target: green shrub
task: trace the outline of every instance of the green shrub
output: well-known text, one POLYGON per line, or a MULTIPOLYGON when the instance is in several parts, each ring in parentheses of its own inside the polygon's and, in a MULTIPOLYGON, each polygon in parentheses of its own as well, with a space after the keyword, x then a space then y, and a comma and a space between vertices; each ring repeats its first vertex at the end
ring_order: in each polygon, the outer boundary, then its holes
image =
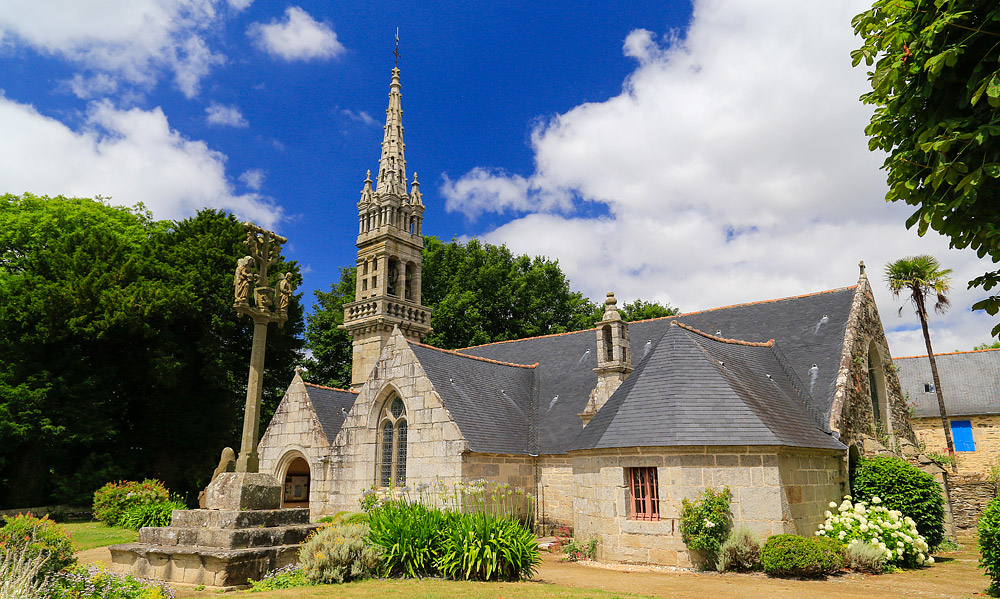
POLYGON ((247 581, 251 588, 247 592, 260 592, 308 586, 315 584, 307 578, 305 573, 299 564, 290 564, 290 565, 268 572, 262 579, 255 581, 251 579, 247 581))
POLYGON ((333 524, 337 523, 342 524, 349 524, 368 523, 368 514, 365 512, 357 512, 341 511, 331 516, 325 516, 317 520, 318 523, 323 524, 333 524))
POLYGON ((857 572, 871 574, 879 574, 885 572, 888 564, 885 553, 882 549, 877 546, 868 543, 852 542, 846 548, 845 552, 844 565, 848 568, 857 572))
POLYGON ((917 531, 915 520, 896 510, 891 510, 881 505, 881 500, 877 496, 872 498, 873 506, 869 507, 865 502, 860 501, 852 503, 852 496, 845 496, 844 500, 839 506, 833 501, 829 507, 838 509, 836 513, 826 511, 826 520, 819 528, 815 534, 835 539, 842 544, 870 544, 883 552, 887 564, 909 567, 934 563, 934 559, 928 555, 928 545, 924 539, 917 531))
POLYGON ((441 547, 441 552, 435 564, 444 576, 455 579, 490 581, 514 581, 532 576, 541 560, 537 547, 537 540, 533 532, 513 516, 495 517, 483 512, 471 514, 454 514, 448 521, 449 526, 441 547))
POLYGON ((731 526, 730 502, 733 495, 727 486, 720 491, 710 488, 705 489, 694 502, 683 498, 680 525, 683 540, 689 549, 701 552, 708 567, 714 566, 720 546, 728 536, 731 526))
POLYGON ((53 578, 48 599, 171 599, 175 596, 173 590, 163 582, 136 578, 131 575, 122 575, 113 573, 97 565, 79 566, 58 574, 53 578))
POLYGON ((944 538, 944 506, 941 487, 930 474, 924 473, 914 466, 900 459, 888 456, 877 456, 859 461, 853 485, 854 499, 870 503, 874 497, 880 497, 883 506, 891 510, 896 510, 915 521, 917 530, 927 543, 930 551, 934 551, 944 538))
POLYGON ((779 576, 814 577, 833 572, 840 567, 839 553, 834 547, 840 545, 830 539, 820 540, 820 537, 803 537, 791 534, 781 534, 769 537, 762 548, 761 561, 764 571, 770 575, 779 576))
POLYGON ((435 562, 441 552, 441 544, 447 532, 447 527, 454 514, 417 503, 411 503, 401 500, 382 501, 368 513, 370 530, 369 541, 382 548, 382 576, 401 575, 413 577, 437 574, 435 562))
POLYGON ((357 524, 332 524, 324 526, 314 532, 300 548, 299 555, 301 568, 309 581, 319 584, 339 583, 367 577, 376 571, 380 561, 381 547, 366 544, 370 528, 366 523, 357 524))
POLYGON ((133 530, 138 530, 143 527, 164 527, 169 526, 172 520, 172 511, 188 509, 185 503, 175 500, 162 502, 133 505, 126 510, 118 520, 117 526, 133 530))
POLYGON ((64 529, 47 518, 36 518, 29 513, 8 517, 5 524, 0 530, 0 553, 4 554, 18 550, 22 550, 28 560, 32 560, 37 556, 43 556, 43 562, 39 564, 38 577, 44 577, 76 563, 75 550, 69 535, 64 529))
POLYGON ((160 481, 152 479, 147 479, 142 482, 126 481, 108 483, 94 493, 93 508, 93 518, 109 526, 116 526, 126 511, 133 506, 165 502, 169 500, 168 491, 160 481))
POLYGON ((746 527, 738 527, 731 532, 729 536, 719 549, 716 567, 719 572, 734 571, 743 572, 760 570, 761 566, 761 554, 762 542, 757 534, 746 527))
POLYGON ((978 527, 978 540, 980 553, 979 566, 984 569, 991 580, 990 591, 995 597, 1000 589, 1000 498, 995 498, 988 503, 979 520, 978 527))
POLYGON ((832 574, 838 571, 843 567, 844 562, 845 546, 838 541, 824 536, 814 536, 811 540, 818 548, 822 556, 821 560, 822 572, 825 574, 832 574))

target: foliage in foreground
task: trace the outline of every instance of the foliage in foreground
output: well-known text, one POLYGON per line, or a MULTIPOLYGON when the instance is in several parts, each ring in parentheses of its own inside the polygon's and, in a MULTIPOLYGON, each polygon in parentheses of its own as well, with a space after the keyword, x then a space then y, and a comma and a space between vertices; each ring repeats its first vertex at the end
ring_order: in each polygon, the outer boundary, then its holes
POLYGON ((885 572, 888 566, 888 562, 885 552, 879 546, 868 543, 851 542, 845 549, 844 564, 847 568, 857 572, 868 574, 879 574, 885 572))
POLYGON ((42 553, 31 554, 26 545, 5 547, 0 553, 0 599, 15 599, 44 597, 48 586, 48 581, 46 576, 42 571, 48 556, 42 553))
POLYGON ((833 501, 829 506, 837 510, 836 515, 827 509, 825 522, 817 530, 816 535, 833 539, 845 545, 866 544, 877 548, 883 553, 887 564, 910 567, 934 563, 934 559, 929 554, 928 544, 918 531, 915 521, 897 510, 891 510, 882 505, 879 497, 872 497, 872 507, 861 501, 852 503, 852 496, 845 496, 844 500, 839 506, 833 501))
POLYGON ((188 509, 186 504, 174 498, 174 500, 138 505, 128 508, 118 521, 118 527, 134 530, 138 530, 144 527, 166 527, 172 523, 172 511, 188 509))
POLYGON ((97 565, 78 566, 57 574, 52 578, 47 599, 172 599, 175 595, 173 589, 162 582, 113 573, 97 565))
POLYGON ((854 482, 854 500, 874 504, 874 498, 878 497, 885 508, 898 511, 915 522, 917 532, 922 536, 928 547, 925 552, 934 551, 944 538, 944 504, 940 485, 933 477, 901 459, 888 456, 877 456, 859 461, 854 482))
POLYGON ((762 542, 759 536, 753 531, 746 527, 741 526, 734 529, 719 549, 716 567, 719 572, 725 572, 729 571, 744 572, 755 571, 761 569, 761 558, 762 542))
POLYGON ((980 554, 979 567, 984 569, 991 580, 990 591, 994 596, 1000 593, 1000 498, 995 498, 988 503, 981 516, 978 525, 978 539, 980 554))
POLYGON ((803 537, 792 534, 781 534, 769 537, 762 548, 761 560, 764 571, 773 576, 816 577, 836 572, 843 564, 843 546, 836 541, 825 537, 803 537))
POLYGON ((72 541, 64 529, 46 517, 38 519, 30 514, 20 514, 7 518, 5 525, 0 530, 0 554, 8 554, 23 553, 23 560, 34 562, 38 557, 37 578, 42 578, 76 563, 72 541))
POLYGON ((588 542, 584 543, 576 540, 575 538, 570 538, 562 550, 565 555, 564 561, 574 562, 583 559, 591 560, 595 558, 597 549, 598 541, 596 538, 591 538, 588 542))
POLYGON ((730 506, 732 494, 727 485, 718 491, 712 488, 705 489, 695 501, 683 499, 680 523, 682 538, 690 550, 702 552, 707 567, 714 567, 720 547, 729 535, 732 525, 730 506))
MULTIPOLYGON (((875 70, 868 72, 872 90, 860 97, 863 102, 876 107, 866 131, 871 149, 888 153, 883 166, 887 173, 887 201, 901 201, 916 208, 905 224, 909 228, 916 226, 919 236, 931 228, 949 237, 952 247, 974 249, 979 256, 1000 260, 1000 234, 995 225, 1000 219, 1000 62, 1000 5, 994 0, 916 0, 912 1, 876 0, 871 9, 853 18, 854 33, 863 39, 863 45, 851 53, 855 67, 862 61, 875 70)), ((989 291, 1000 282, 1000 271, 989 272, 969 283, 989 291)), ((973 309, 986 309, 992 316, 1000 312, 1000 296, 994 295, 973 305, 973 309)), ((1000 324, 991 333, 1000 335, 1000 324)))
POLYGON ((309 582, 320 584, 339 583, 365 578, 375 573, 380 562, 381 547, 368 544, 369 525, 362 523, 335 523, 324 526, 313 532, 299 550, 300 567, 309 582))
POLYGON ((247 580, 250 587, 247 592, 261 592, 308 586, 315 584, 309 580, 304 571, 298 564, 291 564, 269 572, 264 577, 259 580, 247 580))

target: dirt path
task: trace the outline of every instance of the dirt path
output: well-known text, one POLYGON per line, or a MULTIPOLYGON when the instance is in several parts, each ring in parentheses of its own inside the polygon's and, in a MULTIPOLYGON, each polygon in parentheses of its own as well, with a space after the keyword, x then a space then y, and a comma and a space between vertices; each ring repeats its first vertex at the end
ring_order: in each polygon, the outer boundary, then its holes
POLYGON ((761 574, 728 574, 658 571, 648 567, 560 562, 561 554, 543 554, 543 563, 536 577, 540 583, 599 589, 614 592, 675 599, 747 599, 760 597, 826 599, 863 597, 867 599, 930 598, 958 598, 982 596, 988 580, 976 566, 978 555, 974 541, 968 539, 960 552, 942 555, 938 563, 928 568, 877 576, 849 574, 830 577, 825 580, 793 580, 770 578, 761 574))

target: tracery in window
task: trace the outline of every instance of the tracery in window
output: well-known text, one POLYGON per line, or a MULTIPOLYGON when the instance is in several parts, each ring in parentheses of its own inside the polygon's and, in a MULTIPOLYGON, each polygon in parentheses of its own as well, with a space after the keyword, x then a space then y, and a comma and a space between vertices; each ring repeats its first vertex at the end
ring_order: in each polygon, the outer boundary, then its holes
POLYGON ((385 403, 379 417, 379 437, 377 454, 378 460, 377 474, 380 487, 403 486, 406 482, 407 434, 407 426, 405 405, 399 396, 393 395, 385 403))

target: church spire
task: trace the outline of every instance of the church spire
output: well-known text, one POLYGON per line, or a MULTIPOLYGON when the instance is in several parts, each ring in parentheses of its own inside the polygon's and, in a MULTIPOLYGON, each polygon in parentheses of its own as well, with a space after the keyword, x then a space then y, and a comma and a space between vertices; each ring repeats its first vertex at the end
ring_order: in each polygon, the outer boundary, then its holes
POLYGON ((383 141, 376 189, 377 194, 389 194, 407 198, 407 178, 404 151, 401 100, 400 70, 395 66, 392 71, 392 75, 383 141))

